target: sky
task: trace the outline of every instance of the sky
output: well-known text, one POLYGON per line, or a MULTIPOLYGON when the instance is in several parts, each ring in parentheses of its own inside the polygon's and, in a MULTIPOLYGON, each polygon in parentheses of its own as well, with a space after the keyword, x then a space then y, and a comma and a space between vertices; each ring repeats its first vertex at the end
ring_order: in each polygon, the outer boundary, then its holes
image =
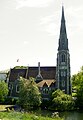
POLYGON ((62 4, 64 5, 64 9, 66 22, 67 35, 69 43, 70 58, 71 68, 71 73, 72 75, 77 73, 80 69, 83 64, 83 0, 55 0, 0 0, 0 70, 3 70, 11 68, 18 65, 24 66, 22 65, 29 66, 37 66, 39 61, 42 67, 43 66, 56 66, 56 62, 59 36, 60 32, 61 17, 62 9, 62 4), (19 59, 19 62, 17 62, 17 59, 19 59))

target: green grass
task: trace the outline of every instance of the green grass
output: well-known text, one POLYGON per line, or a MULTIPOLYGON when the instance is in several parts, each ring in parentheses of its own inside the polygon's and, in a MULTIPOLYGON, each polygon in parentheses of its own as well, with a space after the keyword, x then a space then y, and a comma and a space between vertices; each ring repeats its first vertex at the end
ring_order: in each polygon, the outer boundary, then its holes
POLYGON ((0 120, 64 120, 60 118, 53 118, 46 116, 46 117, 39 115, 38 116, 32 113, 28 113, 14 112, 0 112, 0 120))
MULTIPOLYGON (((58 118, 54 118, 50 117, 52 113, 48 112, 50 111, 46 111, 36 110, 38 111, 24 113, 22 112, 17 112, 13 111, 7 112, 0 112, 0 120, 62 120, 64 119, 58 118)), ((5 111, 6 110, 5 107, 11 106, 13 105, 0 105, 0 111, 5 111)))

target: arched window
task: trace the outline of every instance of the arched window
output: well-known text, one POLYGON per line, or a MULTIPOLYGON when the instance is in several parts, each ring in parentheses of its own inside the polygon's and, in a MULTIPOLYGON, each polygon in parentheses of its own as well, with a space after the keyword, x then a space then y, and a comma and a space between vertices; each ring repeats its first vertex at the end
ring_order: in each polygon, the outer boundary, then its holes
POLYGON ((48 94, 49 92, 48 88, 44 88, 43 90, 43 94, 48 94))
POLYGON ((62 87, 65 87, 65 82, 66 81, 62 80, 62 87))
POLYGON ((16 85, 16 93, 19 93, 19 85, 16 85))
POLYGON ((62 54, 61 58, 61 62, 65 62, 65 54, 62 54))

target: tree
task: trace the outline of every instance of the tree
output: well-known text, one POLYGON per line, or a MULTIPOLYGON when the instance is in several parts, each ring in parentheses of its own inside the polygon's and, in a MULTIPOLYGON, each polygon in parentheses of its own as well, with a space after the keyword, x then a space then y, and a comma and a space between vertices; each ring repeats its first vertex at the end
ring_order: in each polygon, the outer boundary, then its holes
POLYGON ((76 74, 72 76, 72 80, 73 90, 75 88, 76 92, 76 96, 77 100, 76 98, 76 104, 78 108, 79 106, 79 109, 83 109, 83 66, 80 71, 76 74))
POLYGON ((72 83, 73 87, 77 87, 81 85, 83 81, 83 66, 82 66, 80 71, 76 74, 72 76, 72 83))
POLYGON ((67 110, 72 110, 74 106, 74 102, 71 96, 66 94, 62 91, 58 89, 59 90, 54 91, 52 94, 52 104, 51 109, 54 110, 58 110, 62 111, 67 110))
POLYGON ((8 84, 1 80, 0 83, 0 102, 4 102, 4 101, 8 94, 8 84))
POLYGON ((36 109, 39 105, 40 107, 41 101, 41 96, 38 88, 36 84, 37 83, 35 83, 33 78, 31 78, 28 80, 24 78, 21 77, 20 80, 20 84, 19 82, 20 86, 19 91, 20 89, 19 94, 19 102, 22 107, 26 109, 28 109, 36 107, 36 109))

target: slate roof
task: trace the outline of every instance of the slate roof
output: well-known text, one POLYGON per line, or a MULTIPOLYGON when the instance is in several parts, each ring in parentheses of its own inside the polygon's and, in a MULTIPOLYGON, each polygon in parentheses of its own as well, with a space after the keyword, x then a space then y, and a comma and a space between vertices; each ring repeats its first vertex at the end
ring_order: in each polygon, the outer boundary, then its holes
MULTIPOLYGON (((25 79, 26 75, 27 72, 27 78, 28 79, 30 77, 36 78, 36 77, 38 74, 38 67, 29 67, 28 70, 28 72, 27 69, 11 69, 9 79, 9 81, 13 82, 17 79, 18 75, 24 77, 25 79)), ((54 66, 41 66, 40 68, 41 74, 44 80, 46 79, 50 80, 55 79, 56 75, 55 77, 56 73, 56 67, 54 66)))
POLYGON ((9 78, 9 82, 14 82, 16 79, 17 81, 18 75, 24 77, 25 79, 27 69, 11 69, 9 78))
MULTIPOLYGON (((44 80, 45 79, 55 79, 56 69, 56 67, 52 66, 44 66, 46 67, 42 66, 40 68, 41 74, 44 80)), ((38 74, 38 67, 29 67, 28 74, 29 77, 34 77, 35 78, 38 74)))

